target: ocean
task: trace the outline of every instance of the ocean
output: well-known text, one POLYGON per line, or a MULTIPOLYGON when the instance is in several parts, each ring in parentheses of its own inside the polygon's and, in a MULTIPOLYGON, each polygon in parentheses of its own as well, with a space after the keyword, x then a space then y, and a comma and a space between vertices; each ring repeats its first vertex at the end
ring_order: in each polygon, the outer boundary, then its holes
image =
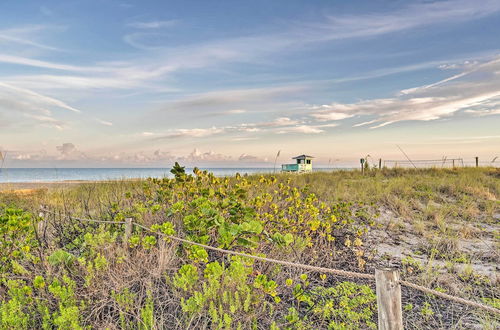
MULTIPOLYGON (((156 177, 154 178, 171 177, 170 168, 5 168, 0 170, 0 183, 31 182, 52 182, 57 181, 80 180, 90 181, 109 180, 156 177)), ((273 173, 274 168, 199 168, 213 173, 217 176, 232 176, 237 173, 244 174, 273 173)), ((187 173, 192 173, 192 168, 186 168, 187 173)), ((327 170, 325 169, 316 169, 319 170, 327 170)))

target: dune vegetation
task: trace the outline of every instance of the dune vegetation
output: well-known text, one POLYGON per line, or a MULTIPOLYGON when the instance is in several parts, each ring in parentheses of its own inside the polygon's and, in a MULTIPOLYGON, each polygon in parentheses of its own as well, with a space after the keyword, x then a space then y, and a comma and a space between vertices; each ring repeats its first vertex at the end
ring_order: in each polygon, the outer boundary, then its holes
MULTIPOLYGON (((500 308, 498 268, 500 257, 500 169, 490 168, 432 169, 398 169, 322 172, 298 175, 287 174, 240 176, 220 178, 196 169, 190 174, 177 164, 172 170, 173 178, 76 184, 70 187, 34 190, 30 192, 3 191, 0 195, 0 329, 170 329, 174 328, 253 329, 358 329, 377 328, 377 309, 374 282, 366 280, 342 277, 229 255, 169 239, 173 236, 224 249, 298 263, 372 274, 377 266, 398 267, 402 278, 433 289, 500 308), (123 222, 128 217, 138 224, 127 238, 124 225, 86 222, 74 218, 123 222), (47 209, 40 214, 41 204, 47 209)), ((495 329, 500 326, 499 316, 403 287, 403 315, 406 328, 470 329, 475 328, 495 329)))

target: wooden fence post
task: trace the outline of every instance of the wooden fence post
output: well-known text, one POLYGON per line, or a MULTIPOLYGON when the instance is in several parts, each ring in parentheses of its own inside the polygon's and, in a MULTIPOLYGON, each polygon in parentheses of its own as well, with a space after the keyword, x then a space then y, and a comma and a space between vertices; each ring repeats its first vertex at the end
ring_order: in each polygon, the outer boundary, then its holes
POLYGON ((129 239, 132 233, 132 226, 133 228, 132 218, 126 218, 125 221, 125 231, 123 245, 124 243, 124 248, 127 248, 129 239))
POLYGON ((399 283, 399 273, 397 270, 389 268, 375 269, 376 289, 378 312, 378 328, 381 330, 403 330, 401 294, 401 287, 399 283))
POLYGON ((382 160, 383 159, 379 158, 379 169, 383 168, 382 167, 382 160))
POLYGON ((479 165, 478 157, 476 155, 475 160, 476 167, 480 166, 479 165))
POLYGON ((364 173, 365 166, 364 168, 365 159, 361 158, 360 160, 361 166, 361 171, 363 175, 364 173))

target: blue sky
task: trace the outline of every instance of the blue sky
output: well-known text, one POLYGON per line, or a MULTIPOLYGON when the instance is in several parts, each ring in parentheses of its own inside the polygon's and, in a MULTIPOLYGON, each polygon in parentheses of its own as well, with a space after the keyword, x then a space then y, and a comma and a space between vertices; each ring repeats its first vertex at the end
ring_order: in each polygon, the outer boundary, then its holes
POLYGON ((486 161, 498 155, 500 147, 500 0, 469 1, 461 0, 437 1, 134 1, 95 0, 65 1, 23 1, 3 0, 0 4, 0 150, 7 153, 7 166, 167 166, 174 161, 197 165, 248 166, 272 163, 277 151, 281 150, 280 163, 300 153, 314 154, 320 164, 356 164, 359 158, 369 154, 375 158, 402 158, 397 143, 414 158, 462 157, 468 160, 477 155, 486 161))

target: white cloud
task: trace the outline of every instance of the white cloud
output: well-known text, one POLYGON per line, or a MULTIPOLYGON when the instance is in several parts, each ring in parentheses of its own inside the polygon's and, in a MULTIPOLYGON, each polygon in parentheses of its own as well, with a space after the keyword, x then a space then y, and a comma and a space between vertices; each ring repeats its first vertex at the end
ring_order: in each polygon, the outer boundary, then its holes
MULTIPOLYGON (((155 140, 159 140, 177 138, 197 138, 206 137, 218 134, 225 132, 225 128, 212 127, 210 128, 199 128, 183 129, 179 129, 173 130, 165 134, 162 134, 154 138, 155 140)), ((151 136, 150 134, 145 136, 151 136)), ((148 133, 150 132, 145 132, 148 133)))
POLYGON ((336 121, 345 119, 355 116, 351 114, 340 111, 345 111, 346 107, 343 105, 334 103, 329 105, 315 106, 310 107, 310 110, 314 112, 311 116, 320 121, 336 121))
POLYGON ((268 159, 244 153, 238 157, 238 161, 242 162, 251 163, 257 163, 267 162, 268 160, 268 159))
POLYGON ((267 124, 267 125, 272 126, 284 126, 295 125, 299 123, 299 121, 290 119, 291 118, 285 117, 281 117, 274 120, 274 121, 267 124))
POLYGON ((14 150, 8 152, 8 158, 11 159, 21 161, 42 161, 47 159, 47 153, 45 150, 35 151, 20 151, 14 150))
POLYGON ((200 161, 209 162, 229 161, 233 158, 232 157, 214 152, 215 151, 202 152, 195 148, 190 154, 184 157, 178 157, 179 162, 180 161, 193 162, 202 162, 200 161))
POLYGON ((321 129, 317 126, 305 125, 300 125, 298 126, 293 126, 281 128, 277 131, 277 134, 298 133, 307 134, 316 134, 324 132, 325 131, 321 129))

